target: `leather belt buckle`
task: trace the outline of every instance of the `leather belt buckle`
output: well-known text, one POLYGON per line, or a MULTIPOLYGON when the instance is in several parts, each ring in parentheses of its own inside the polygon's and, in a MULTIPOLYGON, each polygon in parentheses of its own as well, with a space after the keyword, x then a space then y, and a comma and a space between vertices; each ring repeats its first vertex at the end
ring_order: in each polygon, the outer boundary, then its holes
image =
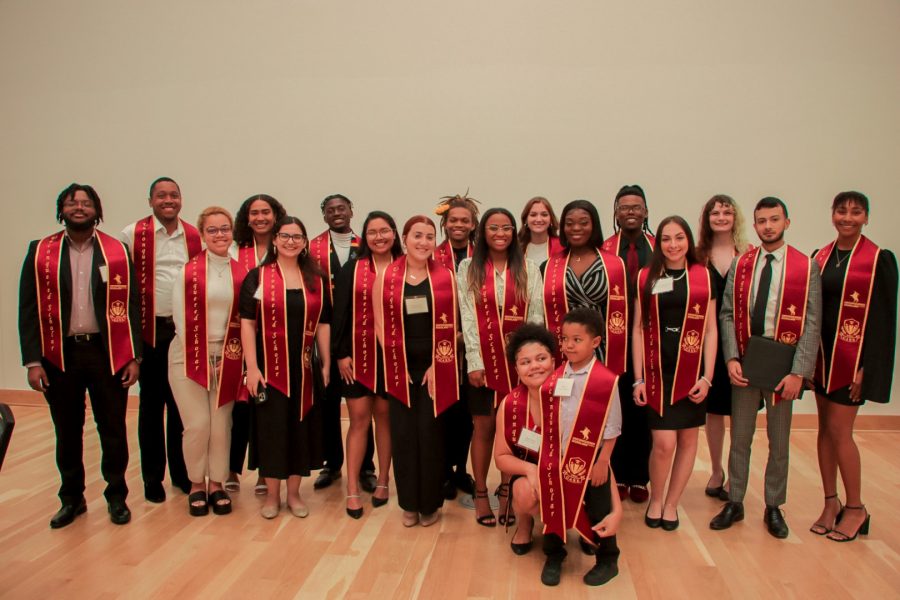
POLYGON ((71 338, 77 343, 82 343, 91 342, 92 340, 97 338, 99 334, 93 333, 85 333, 81 334, 74 334, 71 338))

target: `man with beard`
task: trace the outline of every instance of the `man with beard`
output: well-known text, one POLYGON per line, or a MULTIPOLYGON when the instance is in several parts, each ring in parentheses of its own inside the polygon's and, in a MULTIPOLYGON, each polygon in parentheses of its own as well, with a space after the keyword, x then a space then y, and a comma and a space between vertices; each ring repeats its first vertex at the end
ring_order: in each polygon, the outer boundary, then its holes
POLYGON ((140 312, 142 336, 144 343, 144 358, 141 371, 138 434, 145 499, 158 504, 166 499, 163 483, 167 461, 172 484, 188 494, 191 486, 184 462, 182 447, 183 425, 168 380, 168 351, 175 332, 172 314, 172 291, 177 275, 185 263, 202 249, 199 230, 178 218, 183 204, 180 189, 175 180, 161 176, 150 185, 149 200, 152 214, 126 227, 121 234, 122 241, 130 248, 136 276, 135 284, 140 293, 140 312))
MULTIPOLYGON (((629 321, 627 331, 631 332, 638 271, 648 263, 651 257, 655 240, 649 229, 647 204, 644 192, 640 185, 624 185, 616 195, 614 204, 615 234, 606 240, 601 248, 605 251, 617 255, 625 262, 626 270, 628 311, 629 321)), ((612 454, 611 466, 616 475, 619 495, 622 500, 629 496, 633 502, 645 502, 649 497, 647 486, 649 479, 649 459, 651 448, 651 436, 646 420, 644 409, 631 402, 622 402, 622 432, 612 454)), ((631 365, 631 353, 627 352, 627 370, 619 376, 619 392, 621 397, 630 398, 634 381, 631 365)))
POLYGON ((83 429, 85 417, 85 392, 89 395, 102 449, 101 472, 108 485, 104 491, 111 521, 116 524, 127 524, 132 516, 125 502, 128 491, 125 478, 128 456, 125 416, 128 388, 137 381, 141 351, 137 288, 132 284, 133 272, 127 250, 120 241, 95 229, 103 216, 100 198, 91 186, 72 183, 57 198, 57 221, 65 224, 65 230, 30 244, 20 279, 19 324, 21 350, 29 384, 34 390, 42 392, 48 404, 56 433, 56 461, 61 477, 59 495, 62 505, 50 522, 51 529, 64 527, 86 511, 83 453, 83 429))
MULTIPOLYGON (((735 259, 729 272, 720 315, 723 351, 732 387, 731 442, 728 470, 730 485, 729 500, 710 524, 711 529, 721 530, 744 518, 743 501, 748 481, 750 454, 760 400, 764 400, 767 411, 767 432, 769 452, 765 475, 765 509, 763 519, 770 534, 777 538, 786 538, 789 530, 779 507, 786 501, 792 402, 800 397, 805 381, 813 378, 819 345, 822 303, 819 267, 811 258, 784 242, 783 236, 790 224, 786 205, 779 198, 767 197, 758 202, 754 211, 754 227, 762 245, 735 259), (742 362, 752 337, 759 337, 795 347, 790 372, 781 379, 773 392, 754 387, 744 375, 742 362)), ((762 360, 771 361, 771 349, 762 360)))
MULTIPOLYGON (((327 292, 331 300, 334 282, 343 265, 356 256, 360 242, 359 237, 352 231, 351 222, 353 215, 352 202, 343 194, 334 194, 326 197, 319 206, 328 229, 309 242, 309 251, 330 283, 327 292)), ((344 460, 343 441, 340 418, 341 392, 341 375, 336 361, 332 361, 330 381, 326 389, 323 409, 324 467, 314 482, 314 489, 325 489, 340 477, 344 460)), ((347 475, 359 477, 360 487, 368 493, 374 493, 377 484, 373 459, 374 451, 373 429, 370 422, 366 449, 360 473, 347 475)))

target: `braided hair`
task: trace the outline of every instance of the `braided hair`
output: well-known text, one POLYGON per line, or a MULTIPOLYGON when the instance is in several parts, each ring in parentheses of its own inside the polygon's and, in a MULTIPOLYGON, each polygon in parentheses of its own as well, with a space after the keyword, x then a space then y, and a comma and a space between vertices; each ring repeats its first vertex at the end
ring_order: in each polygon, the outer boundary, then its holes
POLYGON ((464 208, 470 211, 474 225, 472 230, 469 235, 469 241, 474 244, 476 238, 479 221, 479 210, 476 204, 481 204, 478 200, 468 196, 468 189, 465 194, 461 195, 449 196, 442 197, 435 209, 435 214, 440 216, 440 227, 447 238, 446 226, 449 213, 452 208, 464 208))

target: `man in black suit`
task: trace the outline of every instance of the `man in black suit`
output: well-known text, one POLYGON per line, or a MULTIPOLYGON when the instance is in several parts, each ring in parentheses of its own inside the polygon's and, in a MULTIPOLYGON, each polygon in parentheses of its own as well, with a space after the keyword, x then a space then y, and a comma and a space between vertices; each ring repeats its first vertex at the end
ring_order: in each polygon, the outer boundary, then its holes
POLYGON ((20 280, 19 325, 22 356, 30 387, 43 393, 48 403, 57 438, 56 459, 62 482, 59 492, 62 506, 49 522, 52 528, 64 527, 86 511, 83 455, 83 428, 85 417, 85 391, 89 393, 102 451, 101 470, 107 486, 104 492, 111 521, 116 524, 127 524, 132 516, 125 502, 128 491, 125 479, 128 455, 125 415, 128 388, 137 381, 141 353, 139 301, 127 250, 119 240, 94 229, 103 218, 100 197, 90 185, 71 184, 57 198, 57 221, 66 225, 64 230, 30 244, 20 280))

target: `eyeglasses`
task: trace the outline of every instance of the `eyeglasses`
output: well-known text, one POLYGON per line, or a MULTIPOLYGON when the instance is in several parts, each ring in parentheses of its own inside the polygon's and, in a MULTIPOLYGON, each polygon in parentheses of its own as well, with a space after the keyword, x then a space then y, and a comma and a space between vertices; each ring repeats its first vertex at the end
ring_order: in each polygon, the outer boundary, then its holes
POLYGON ((380 237, 385 238, 389 237, 393 233, 393 229, 389 228, 385 228, 377 230, 370 230, 366 231, 366 236, 369 237, 376 238, 380 237))
POLYGON ((296 243, 300 243, 306 239, 305 235, 300 233, 294 234, 283 233, 279 232, 277 236, 279 240, 285 243, 289 241, 296 243))
POLYGON ((487 225, 486 229, 492 233, 502 232, 507 233, 514 231, 514 226, 510 225, 487 225))
POLYGON ((645 210, 645 206, 636 204, 634 205, 619 205, 617 208, 618 212, 625 214, 632 213, 638 214, 645 210))
POLYGON ((205 227, 204 231, 208 237, 214 237, 219 234, 224 235, 229 235, 232 231, 232 226, 223 226, 218 228, 214 227, 205 227))

